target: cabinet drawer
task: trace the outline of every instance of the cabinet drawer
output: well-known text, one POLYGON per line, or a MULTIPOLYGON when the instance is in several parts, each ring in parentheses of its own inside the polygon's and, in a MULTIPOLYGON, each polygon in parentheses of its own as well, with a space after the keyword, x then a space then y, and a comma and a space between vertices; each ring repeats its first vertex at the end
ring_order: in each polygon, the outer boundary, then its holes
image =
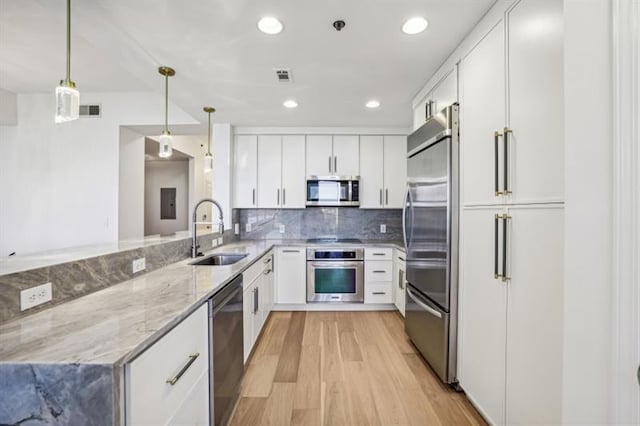
POLYGON ((365 260, 392 260, 393 256, 393 248, 365 248, 365 260))
POLYGON ((393 262, 389 261, 365 261, 365 283, 374 282, 388 282, 392 281, 393 277, 393 262))
POLYGON ((142 424, 165 424, 178 413, 184 401, 201 378, 203 374, 208 375, 208 305, 205 304, 175 327, 138 357, 126 366, 126 384, 127 424, 133 425, 142 424), (180 372, 184 373, 171 385, 168 381, 177 378, 180 372))
POLYGON ((392 283, 377 283, 373 284, 365 284, 365 303, 393 303, 392 287, 392 283))

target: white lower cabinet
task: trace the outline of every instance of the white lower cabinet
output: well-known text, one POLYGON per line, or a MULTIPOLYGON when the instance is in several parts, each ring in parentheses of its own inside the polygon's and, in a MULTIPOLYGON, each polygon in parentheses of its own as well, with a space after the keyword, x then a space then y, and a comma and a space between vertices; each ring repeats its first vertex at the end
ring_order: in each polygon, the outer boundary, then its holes
POLYGON ((395 250, 394 258, 393 273, 394 280, 393 283, 393 300, 396 307, 401 314, 405 317, 406 291, 406 261, 405 252, 400 250, 395 250))
POLYGON ((465 209, 462 216, 463 234, 461 253, 459 380, 464 390, 491 423, 498 424, 561 424, 562 333, 563 277, 563 206, 553 204, 465 209))
POLYGON ((306 303, 306 249, 303 247, 279 247, 276 251, 275 266, 276 272, 275 276, 276 286, 276 293, 275 302, 281 304, 302 304, 306 303))
POLYGON ((246 362, 259 336, 273 306, 273 254, 269 252, 243 273, 243 306, 244 360, 246 362))
POLYGON ((209 425, 209 356, 208 333, 208 305, 204 304, 144 352, 125 366, 125 375, 126 425, 209 425))
POLYGON ((393 249, 389 248, 379 248, 374 247, 370 248, 365 248, 364 280, 364 303, 393 303, 393 249))

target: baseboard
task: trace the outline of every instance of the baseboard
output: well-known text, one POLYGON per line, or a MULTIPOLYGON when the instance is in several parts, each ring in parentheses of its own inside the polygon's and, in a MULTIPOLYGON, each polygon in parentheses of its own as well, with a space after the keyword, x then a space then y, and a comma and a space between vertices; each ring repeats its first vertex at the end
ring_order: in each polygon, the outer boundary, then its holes
POLYGON ((394 304, 374 304, 352 303, 310 303, 308 304, 275 304, 272 309, 272 311, 393 311, 397 310, 394 304))

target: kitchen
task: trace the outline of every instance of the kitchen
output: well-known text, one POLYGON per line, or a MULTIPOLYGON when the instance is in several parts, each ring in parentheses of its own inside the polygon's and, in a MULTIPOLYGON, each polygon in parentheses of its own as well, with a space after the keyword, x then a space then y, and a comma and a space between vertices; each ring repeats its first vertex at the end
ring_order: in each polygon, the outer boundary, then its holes
POLYGON ((73 424, 640 424, 638 286, 640 227, 638 193, 638 3, 632 0, 523 0, 377 3, 375 8, 358 1, 302 6, 285 1, 264 5, 200 1, 187 5, 147 1, 78 3, 2 0, 0 7, 0 249, 0 424, 73 424), (148 228, 159 217, 159 223, 181 222, 177 229, 148 228))

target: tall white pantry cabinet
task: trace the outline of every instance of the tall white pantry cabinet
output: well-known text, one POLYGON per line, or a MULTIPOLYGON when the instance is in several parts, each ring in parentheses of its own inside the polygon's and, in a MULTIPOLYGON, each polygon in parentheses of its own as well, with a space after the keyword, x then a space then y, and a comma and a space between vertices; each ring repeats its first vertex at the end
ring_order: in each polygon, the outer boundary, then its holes
POLYGON ((460 305, 458 374, 461 387, 489 421, 495 424, 561 424, 562 343, 564 190, 563 173, 563 55, 562 2, 558 0, 522 0, 515 3, 470 52, 459 63, 462 182, 460 305))

